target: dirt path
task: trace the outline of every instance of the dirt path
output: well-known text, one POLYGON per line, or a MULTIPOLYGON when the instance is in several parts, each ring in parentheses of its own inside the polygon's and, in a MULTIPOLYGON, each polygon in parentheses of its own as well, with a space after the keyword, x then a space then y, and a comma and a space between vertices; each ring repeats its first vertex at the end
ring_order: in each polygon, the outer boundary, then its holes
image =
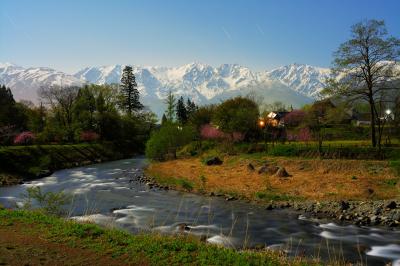
POLYGON ((14 224, 10 226, 0 225, 0 265, 57 265, 128 265, 121 258, 117 259, 113 259, 111 254, 100 254, 91 250, 68 246, 62 243, 52 242, 49 240, 41 238, 40 235, 32 233, 30 229, 28 234, 27 229, 18 224, 14 224))

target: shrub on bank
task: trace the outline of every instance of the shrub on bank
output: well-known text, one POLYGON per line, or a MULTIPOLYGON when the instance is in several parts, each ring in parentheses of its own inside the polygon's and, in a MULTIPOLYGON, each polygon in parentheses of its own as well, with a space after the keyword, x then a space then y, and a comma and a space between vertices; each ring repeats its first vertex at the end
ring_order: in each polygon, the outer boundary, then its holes
POLYGON ((147 158, 154 160, 158 160, 175 159, 177 156, 177 152, 178 148, 183 146, 191 142, 195 135, 194 128, 189 126, 181 127, 172 123, 164 125, 158 130, 153 133, 150 138, 146 145, 145 153, 147 158))

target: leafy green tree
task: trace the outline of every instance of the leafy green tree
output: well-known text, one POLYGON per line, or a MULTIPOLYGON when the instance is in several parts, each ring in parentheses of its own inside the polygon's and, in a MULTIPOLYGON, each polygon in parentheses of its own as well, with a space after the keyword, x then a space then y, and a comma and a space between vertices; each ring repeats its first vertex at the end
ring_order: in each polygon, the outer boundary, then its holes
POLYGON ((306 109, 306 113, 304 119, 304 125, 308 127, 311 131, 314 138, 317 140, 318 144, 318 149, 320 156, 322 152, 322 146, 325 134, 324 135, 328 122, 327 118, 326 109, 323 103, 316 103, 318 104, 313 104, 313 105, 306 109))
POLYGON ((184 100, 182 96, 178 99, 176 107, 176 116, 178 123, 182 125, 186 124, 186 123, 188 119, 188 112, 184 103, 184 100))
POLYGON ((186 126, 180 127, 173 123, 167 123, 158 130, 154 131, 146 145, 146 157, 153 160, 157 160, 176 159, 176 152, 178 148, 191 142, 195 134, 193 126, 186 126))
POLYGON ((259 116, 259 111, 258 106, 255 102, 250 99, 239 96, 233 99, 229 99, 217 106, 215 113, 213 117, 213 121, 223 132, 231 134, 233 139, 233 133, 237 132, 246 135, 257 130, 257 124, 259 116))
POLYGON ((49 104, 59 125, 65 133, 65 140, 68 142, 74 142, 74 135, 75 131, 73 123, 74 121, 74 103, 79 91, 79 87, 73 86, 64 87, 58 86, 49 86, 40 88, 38 92, 39 96, 49 104))
POLYGON ((137 89, 137 85, 135 77, 133 73, 133 70, 131 66, 125 66, 121 79, 121 90, 124 97, 123 100, 122 107, 126 110, 129 115, 134 111, 142 110, 143 106, 139 101, 140 95, 139 97, 139 92, 137 89))
POLYGON ((190 115, 189 120, 190 124, 191 124, 195 127, 197 131, 200 131, 201 127, 207 124, 211 124, 213 116, 217 108, 216 105, 205 105, 207 106, 202 106, 198 108, 190 115))
POLYGON ((336 80, 330 80, 329 85, 323 93, 330 95, 338 95, 346 97, 350 101, 362 100, 369 104, 369 109, 371 125, 371 142, 373 147, 380 146, 381 134, 383 125, 381 120, 383 108, 380 107, 382 103, 392 99, 387 95, 390 90, 399 89, 392 86, 391 80, 397 76, 394 71, 395 63, 400 58, 400 40, 394 37, 388 35, 384 21, 372 20, 368 20, 356 24, 351 27, 351 39, 340 45, 334 56, 333 69, 333 73, 342 77, 338 83, 336 80))
POLYGON ((96 100, 90 87, 86 85, 82 88, 79 89, 77 97, 74 102, 74 119, 80 130, 95 130, 95 118, 96 104, 96 100))

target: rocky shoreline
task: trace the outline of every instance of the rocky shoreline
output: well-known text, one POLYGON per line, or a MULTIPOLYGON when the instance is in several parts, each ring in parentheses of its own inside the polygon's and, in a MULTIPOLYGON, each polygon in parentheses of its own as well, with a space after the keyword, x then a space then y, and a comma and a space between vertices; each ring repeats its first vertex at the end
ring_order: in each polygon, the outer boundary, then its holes
MULTIPOLYGON (((344 222, 362 226, 375 226, 396 227, 400 227, 400 200, 379 200, 357 201, 346 201, 341 201, 307 202, 297 201, 271 202, 265 206, 266 210, 290 209, 301 213, 309 217, 321 219, 329 219, 340 222, 344 222)), ((133 180, 135 180, 145 184, 151 189, 164 189, 162 190, 176 189, 171 187, 160 185, 152 178, 147 176, 141 171, 135 171, 133 180)), ((239 200, 231 195, 219 194, 211 192, 206 195, 209 196, 223 197, 226 201, 239 200)))

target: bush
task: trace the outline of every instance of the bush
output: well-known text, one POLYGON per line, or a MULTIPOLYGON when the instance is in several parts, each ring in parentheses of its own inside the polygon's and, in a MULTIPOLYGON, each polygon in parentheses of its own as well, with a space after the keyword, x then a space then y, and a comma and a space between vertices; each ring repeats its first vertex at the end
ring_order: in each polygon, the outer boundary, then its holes
POLYGON ((193 127, 189 126, 180 127, 175 124, 166 124, 152 134, 150 138, 146 144, 146 149, 145 153, 147 158, 154 160, 165 160, 171 158, 176 158, 176 153, 178 148, 183 146, 191 142, 195 137, 195 131, 193 127))
POLYGON ((28 209, 32 208, 32 201, 35 200, 39 205, 45 213, 53 215, 62 215, 63 213, 62 207, 67 204, 71 202, 71 196, 64 194, 62 191, 58 192, 49 192, 43 193, 40 187, 29 187, 25 196, 24 208, 28 209))

